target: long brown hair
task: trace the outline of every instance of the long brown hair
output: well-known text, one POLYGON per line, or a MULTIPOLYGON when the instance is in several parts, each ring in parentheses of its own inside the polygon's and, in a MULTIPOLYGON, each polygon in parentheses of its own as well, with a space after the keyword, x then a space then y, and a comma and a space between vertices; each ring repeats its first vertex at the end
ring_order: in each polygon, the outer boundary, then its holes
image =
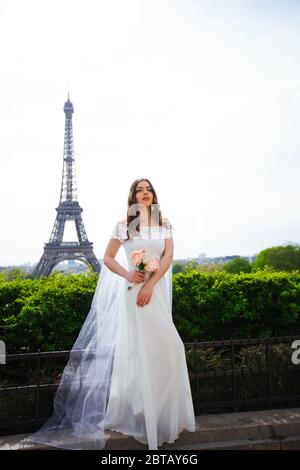
MULTIPOLYGON (((148 178, 139 178, 133 182, 130 188, 128 198, 127 219, 127 236, 126 241, 130 238, 128 231, 128 229, 130 222, 136 218, 136 215, 129 215, 129 207, 133 204, 137 204, 136 193, 136 189, 138 184, 142 181, 147 181, 151 189, 151 191, 153 195, 153 199, 152 203, 155 204, 159 204, 156 192, 153 186, 149 180, 148 178)), ((162 226, 162 216, 160 208, 159 211, 159 226, 162 226)), ((137 231, 140 232, 140 223, 139 223, 136 228, 137 231)), ((140 216, 140 211, 136 210, 139 214, 140 216)))

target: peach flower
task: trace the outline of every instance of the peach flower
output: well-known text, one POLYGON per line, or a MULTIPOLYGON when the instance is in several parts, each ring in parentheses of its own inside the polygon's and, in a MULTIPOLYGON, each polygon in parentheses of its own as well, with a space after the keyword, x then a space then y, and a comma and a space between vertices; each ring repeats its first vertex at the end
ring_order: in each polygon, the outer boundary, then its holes
POLYGON ((145 270, 151 272, 159 270, 159 260, 157 259, 152 259, 146 264, 145 269, 145 270))
POLYGON ((131 253, 130 257, 134 264, 137 266, 142 263, 145 251, 146 250, 136 250, 131 253))

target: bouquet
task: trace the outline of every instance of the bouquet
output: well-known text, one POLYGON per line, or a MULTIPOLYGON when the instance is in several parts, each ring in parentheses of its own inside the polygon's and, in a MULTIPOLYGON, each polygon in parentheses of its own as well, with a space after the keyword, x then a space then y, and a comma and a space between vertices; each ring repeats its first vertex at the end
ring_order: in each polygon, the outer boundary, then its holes
MULTIPOLYGON (((131 258, 132 262, 136 267, 139 272, 143 271, 152 272, 159 270, 159 259, 157 258, 152 257, 150 253, 145 250, 140 249, 142 250, 137 250, 133 251, 130 255, 130 260, 131 258)), ((134 284, 128 286, 128 290, 130 290, 134 284)))

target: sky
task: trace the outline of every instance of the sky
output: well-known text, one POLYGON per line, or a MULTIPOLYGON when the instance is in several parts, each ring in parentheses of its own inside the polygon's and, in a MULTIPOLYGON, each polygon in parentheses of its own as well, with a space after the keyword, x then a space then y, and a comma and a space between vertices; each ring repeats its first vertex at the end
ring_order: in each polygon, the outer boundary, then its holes
MULTIPOLYGON (((106 0, 50 0, 0 0, 1 73, 0 78, 0 202, 1 211, 0 266, 38 261, 51 234, 59 201, 63 162, 64 118, 63 106, 69 92, 74 107, 73 122, 75 163, 79 203, 83 209, 82 216, 89 240, 93 242, 95 255, 101 259, 116 222, 125 218, 129 188, 136 178, 148 177, 157 193, 162 215, 170 220, 174 228, 174 258, 192 258, 204 253, 209 257, 234 255, 251 256, 266 248, 289 243, 300 243, 299 192, 300 155, 300 1, 228 0, 106 0)), ((74 227, 68 226, 63 241, 74 241, 74 227)))

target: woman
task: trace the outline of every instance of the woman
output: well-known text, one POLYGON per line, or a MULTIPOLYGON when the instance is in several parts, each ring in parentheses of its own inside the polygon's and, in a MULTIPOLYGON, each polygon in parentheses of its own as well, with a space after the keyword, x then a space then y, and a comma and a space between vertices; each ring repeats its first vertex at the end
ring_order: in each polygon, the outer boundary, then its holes
POLYGON ((162 218, 154 188, 148 179, 142 178, 132 182, 128 199, 127 219, 116 223, 104 255, 102 268, 91 308, 71 352, 54 400, 54 414, 40 430, 28 439, 34 442, 42 442, 58 447, 73 449, 104 449, 109 435, 104 430, 111 430, 132 436, 138 441, 148 445, 148 449, 155 450, 165 442, 173 443, 184 429, 192 432, 196 430, 192 399, 183 343, 172 320, 172 282, 173 234, 169 219, 162 218), (137 271, 130 258, 132 251, 146 249, 153 258, 159 259, 159 269, 150 273, 137 271), (124 248, 125 259, 119 249, 122 244, 124 248))

